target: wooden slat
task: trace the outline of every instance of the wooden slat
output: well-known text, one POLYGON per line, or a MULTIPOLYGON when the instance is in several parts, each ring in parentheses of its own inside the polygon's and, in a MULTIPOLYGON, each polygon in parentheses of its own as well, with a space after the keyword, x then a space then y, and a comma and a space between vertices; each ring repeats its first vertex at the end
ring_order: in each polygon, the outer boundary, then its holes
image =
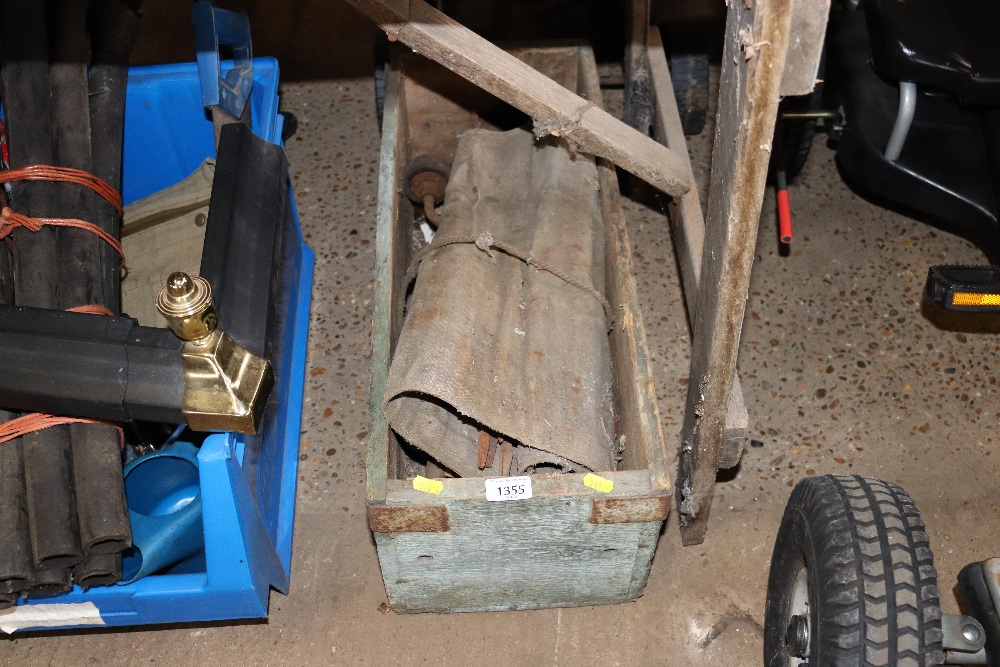
POLYGON ((747 296, 783 69, 789 38, 792 0, 757 0, 753 3, 729 2, 720 83, 719 109, 714 144, 705 239, 699 294, 694 325, 692 361, 684 419, 677 497, 683 543, 696 544, 703 541, 712 501, 747 296))
POLYGON ((573 93, 422 1, 411 0, 407 14, 398 0, 389 5, 388 0, 347 0, 350 4, 380 24, 391 40, 399 40, 419 53, 434 60, 534 118, 536 135, 551 134, 568 138, 582 150, 607 159, 675 198, 690 190, 690 181, 680 156, 617 119, 602 109, 573 93))
POLYGON ((650 30, 650 0, 627 0, 627 16, 625 54, 623 64, 624 86, 624 119, 627 124, 641 132, 647 134, 652 124, 653 106, 647 50, 648 37, 650 30))
POLYGON ((383 139, 380 158, 376 239, 375 292, 373 307, 373 321, 385 325, 373 327, 369 405, 370 420, 367 445, 366 464, 367 500, 369 504, 382 504, 386 502, 387 482, 390 469, 395 470, 395 449, 383 411, 383 402, 391 353, 392 311, 396 290, 393 262, 396 255, 403 253, 397 238, 395 221, 400 214, 401 195, 397 192, 403 160, 399 157, 405 113, 399 106, 402 102, 398 87, 400 78, 393 61, 386 68, 386 104, 382 125, 383 139))
POLYGON ((791 96, 809 94, 815 85, 825 37, 826 28, 830 11, 830 0, 793 0, 791 34, 781 82, 780 92, 782 96, 791 96))
MULTIPOLYGON (((697 188, 693 188, 687 194, 671 201, 668 207, 668 216, 672 224, 672 237, 678 258, 685 302, 690 321, 695 322, 705 231, 705 223, 697 188)), ((655 138, 682 156, 689 171, 691 166, 666 57, 659 30, 652 29, 648 37, 648 62, 653 94, 656 102, 653 127, 655 138)), ((738 376, 734 374, 733 385, 728 404, 720 467, 733 467, 738 463, 748 436, 748 417, 738 376)))
MULTIPOLYGON (((627 231, 617 177, 613 167, 606 159, 597 161, 602 214, 605 225, 605 291, 610 303, 615 304, 616 325, 610 333, 612 364, 616 381, 612 387, 623 448, 621 466, 628 470, 648 469, 655 489, 669 492, 671 483, 667 453, 657 406, 642 315, 639 305, 632 261, 632 250, 627 231)), ((578 90, 584 97, 598 104, 603 104, 595 59, 591 50, 585 49, 580 52, 580 78, 578 90)))

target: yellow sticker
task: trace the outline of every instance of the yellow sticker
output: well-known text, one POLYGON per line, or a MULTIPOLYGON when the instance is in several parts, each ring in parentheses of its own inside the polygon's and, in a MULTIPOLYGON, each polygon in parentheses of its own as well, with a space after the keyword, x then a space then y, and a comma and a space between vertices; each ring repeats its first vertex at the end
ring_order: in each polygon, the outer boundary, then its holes
POLYGON ((435 494, 440 494, 443 490, 443 484, 441 481, 429 479, 421 476, 418 476, 413 479, 413 488, 420 491, 435 494))
POLYGON ((585 486, 606 493, 610 493, 613 491, 614 485, 613 481, 599 476, 592 473, 588 473, 583 480, 585 486))

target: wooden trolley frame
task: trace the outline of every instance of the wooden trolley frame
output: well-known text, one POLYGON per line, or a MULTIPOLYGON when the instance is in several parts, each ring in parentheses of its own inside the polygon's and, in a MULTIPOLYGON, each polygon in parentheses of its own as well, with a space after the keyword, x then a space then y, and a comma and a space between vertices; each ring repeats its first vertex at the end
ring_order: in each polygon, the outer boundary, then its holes
POLYGON ((748 420, 735 370, 779 96, 806 94, 814 86, 830 0, 729 0, 707 212, 703 219, 659 32, 649 27, 649 0, 631 0, 625 65, 627 119, 639 127, 652 123, 655 140, 614 117, 485 40, 421 0, 347 0, 377 22, 392 40, 401 42, 531 116, 536 130, 570 138, 579 148, 618 165, 671 196, 670 214, 688 312, 692 323, 692 357, 675 495, 683 542, 692 545, 704 540, 718 468, 736 463, 745 440, 748 420))

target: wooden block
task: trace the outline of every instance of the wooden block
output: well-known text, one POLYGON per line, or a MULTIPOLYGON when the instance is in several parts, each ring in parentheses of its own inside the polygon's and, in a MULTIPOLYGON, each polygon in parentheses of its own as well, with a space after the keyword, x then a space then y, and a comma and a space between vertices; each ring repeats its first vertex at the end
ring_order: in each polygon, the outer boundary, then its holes
POLYGON ((830 12, 830 0, 793 0, 791 32, 781 83, 780 93, 783 97, 809 94, 815 86, 825 38, 826 29, 830 12))

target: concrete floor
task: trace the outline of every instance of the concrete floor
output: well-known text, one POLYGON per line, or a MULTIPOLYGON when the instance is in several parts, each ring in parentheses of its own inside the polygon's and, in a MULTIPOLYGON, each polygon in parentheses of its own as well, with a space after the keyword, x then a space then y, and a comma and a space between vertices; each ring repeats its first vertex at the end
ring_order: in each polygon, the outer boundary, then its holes
MULTIPOLYGON (((290 595, 272 594, 269 620, 165 628, 24 634, 0 641, 0 664, 17 665, 395 665, 751 665, 761 663, 763 609, 771 546, 790 487, 802 476, 835 472, 879 476, 903 484, 921 507, 935 549, 945 610, 955 612, 954 577, 965 563, 993 555, 1000 521, 995 491, 1000 456, 993 457, 1000 400, 996 377, 997 337, 951 323, 947 330, 922 313, 921 292, 927 268, 934 263, 981 262, 981 255, 966 242, 865 202, 846 189, 833 164, 833 153, 818 139, 809 163, 792 194, 797 236, 790 255, 778 253, 772 194, 765 199, 739 365, 756 445, 748 449, 738 472, 719 485, 707 539, 701 546, 683 548, 673 515, 661 537, 644 596, 634 603, 604 607, 486 614, 401 616, 388 611, 375 549, 364 516, 364 458, 379 135, 367 62, 370 24, 338 4, 312 3, 346 38, 326 45, 323 57, 345 58, 347 65, 306 58, 279 25, 255 22, 255 35, 286 63, 282 105, 299 119, 299 131, 287 147, 304 235, 317 254, 290 595)), ((677 446, 689 359, 687 330, 669 232, 660 210, 625 201, 659 404, 669 448, 677 446)), ((184 33, 183 21, 164 3, 152 3, 139 59, 174 53, 166 36, 184 33)), ((691 153, 703 183, 707 172, 711 131, 692 141, 691 153)))

